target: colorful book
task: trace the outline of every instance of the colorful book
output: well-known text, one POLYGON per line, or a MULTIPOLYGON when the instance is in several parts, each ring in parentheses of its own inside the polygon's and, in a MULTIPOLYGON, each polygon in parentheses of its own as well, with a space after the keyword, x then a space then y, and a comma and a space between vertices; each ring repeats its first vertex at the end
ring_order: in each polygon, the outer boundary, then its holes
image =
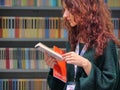
POLYGON ((22 55, 21 48, 17 48, 17 55, 18 65, 18 69, 22 69, 22 55))
POLYGON ((18 69, 18 60, 17 57, 18 59, 17 54, 17 48, 14 48, 13 51, 13 67, 14 69, 18 69))
POLYGON ((9 79, 8 82, 8 90, 13 90, 12 79, 9 79))
POLYGON ((10 22, 11 20, 10 25, 11 23, 11 28, 9 28, 9 37, 11 38, 15 38, 15 17, 10 17, 10 22))
POLYGON ((26 66, 25 64, 26 68, 26 69, 30 69, 30 65, 29 52, 30 52, 29 48, 25 48, 25 59, 26 63, 25 61, 26 66))
POLYGON ((49 2, 50 6, 55 7, 57 6, 57 1, 59 0, 49 0, 49 2))
POLYGON ((13 57, 13 48, 9 48, 9 55, 10 65, 10 69, 11 69, 15 68, 13 66, 13 60, 14 62, 13 57))
POLYGON ((6 69, 10 69, 10 65, 9 52, 9 48, 6 48, 6 52, 5 50, 6 54, 6 69))
POLYGON ((21 54, 22 60, 22 69, 26 69, 26 65, 24 64, 26 63, 25 60, 25 48, 21 48, 21 50, 22 56, 21 54))
MULTIPOLYGON (((53 72, 53 76, 59 79, 64 82, 68 81, 67 80, 67 74, 66 67, 66 63, 63 59, 62 61, 57 60, 57 64, 54 65, 53 72)), ((64 54, 65 52, 59 48, 55 46, 53 48, 54 51, 60 54, 64 54)))
POLYGON ((49 18, 47 16, 45 19, 45 38, 49 38, 50 36, 50 35, 49 32, 50 34, 49 27, 49 18))

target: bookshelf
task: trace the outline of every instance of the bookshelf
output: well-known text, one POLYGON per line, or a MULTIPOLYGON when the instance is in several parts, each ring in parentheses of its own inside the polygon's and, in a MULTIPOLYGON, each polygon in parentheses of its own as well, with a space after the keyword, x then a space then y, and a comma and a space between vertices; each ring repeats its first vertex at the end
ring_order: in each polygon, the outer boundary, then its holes
MULTIPOLYGON (((34 7, 32 6, 32 7, 27 7, 26 5, 25 7, 21 7, 21 6, 15 6, 15 7, 5 7, 5 6, 0 6, 0 17, 5 16, 5 17, 53 17, 54 18, 54 17, 61 17, 62 16, 61 8, 60 7, 44 7, 44 6, 41 6, 41 7, 34 7)), ((43 42, 44 44, 52 48, 53 45, 55 45, 62 48, 64 48, 66 46, 65 44, 66 43, 67 39, 63 38, 61 39, 61 38, 56 38, 55 40, 54 38, 0 38, 0 48, 15 48, 16 49, 16 48, 34 48, 34 45, 37 44, 38 42, 43 42)), ((2 79, 2 80, 10 80, 10 79, 13 80, 16 79, 18 84, 20 79, 28 79, 29 80, 29 79, 46 79, 49 68, 48 69, 45 69, 43 68, 43 69, 20 69, 18 68, 18 69, 0 69, 0 79, 2 79)), ((46 87, 46 89, 42 88, 42 89, 39 89, 39 90, 49 90, 48 87, 46 87)), ((8 88, 4 88, 4 90, 8 90, 8 88)), ((30 89, 26 89, 26 90, 30 90, 30 89)), ((35 89, 31 89, 31 90, 35 90, 35 89)), ((9 81, 6 81, 6 83, 9 81)), ((14 83, 15 81, 13 81, 14 83)), ((38 90, 37 88, 36 90, 38 90)), ((1 53, 0 53, 1 54, 1 53)), ((43 80, 44 81, 44 80, 43 80)), ((27 82, 26 83, 27 83, 27 82)), ((44 83, 44 82, 43 82, 44 83)), ((41 84, 41 83, 40 83, 41 84)), ((22 86, 22 85, 21 85, 22 86)), ((46 86, 47 86, 47 85, 46 86)), ((0 89, 1 89, 1 88, 0 89)), ((12 90, 12 89, 11 89, 12 90)))
MULTIPOLYGON (((18 6, 10 7, 0 6, 0 17, 4 16, 9 17, 17 17, 15 16, 20 17, 60 17, 62 16, 62 12, 61 7, 43 7, 45 6, 37 7, 32 7, 34 6, 30 7, 24 6, 25 7, 18 6)), ((34 45, 38 43, 38 42, 42 42, 49 47, 52 47, 54 45, 59 46, 57 47, 65 48, 67 39, 65 38, 55 38, 57 39, 47 38, 48 39, 44 38, 0 38, 0 48, 34 48, 34 45)), ((0 69, 0 79, 17 79, 21 78, 24 79, 32 79, 30 78, 34 79, 41 78, 45 79, 47 76, 48 69, 14 69, 10 70, 0 69)), ((111 7, 112 15, 113 18, 120 18, 120 7, 111 7)), ((120 55, 119 58, 120 60, 120 55)), ((120 30, 120 27, 119 28, 120 30)), ((120 50, 119 51, 120 53, 120 50)))
MULTIPOLYGON (((59 7, 9 7, 1 6, 0 9, 0 16, 3 17, 1 16, 10 17, 8 16, 15 17, 32 17, 30 18, 35 17, 61 17, 62 15, 61 8, 59 7)), ((38 42, 42 42, 46 45, 50 47, 52 47, 54 45, 59 46, 57 47, 65 48, 67 39, 63 38, 64 39, 61 39, 57 38, 59 39, 47 38, 48 39, 44 38, 39 38, 41 39, 37 38, 0 38, 0 48, 5 48, 3 47, 10 48, 20 48, 18 47, 25 48, 32 48, 30 47, 34 48, 34 45, 38 43, 38 42)), ((48 69, 47 71, 46 69, 45 73, 44 70, 21 70, 17 69, 19 70, 0 70, 1 73, 2 71, 2 77, 0 78, 9 78, 14 77, 14 75, 12 76, 13 73, 19 77, 24 77, 24 75, 28 76, 25 74, 32 73, 28 75, 31 75, 29 76, 35 78, 39 77, 37 78, 43 77, 45 78, 47 74, 48 69), (9 73, 10 74, 11 72, 11 75, 9 76, 5 76, 9 73), (31 74, 34 73, 33 72, 37 74, 35 75, 31 74)))

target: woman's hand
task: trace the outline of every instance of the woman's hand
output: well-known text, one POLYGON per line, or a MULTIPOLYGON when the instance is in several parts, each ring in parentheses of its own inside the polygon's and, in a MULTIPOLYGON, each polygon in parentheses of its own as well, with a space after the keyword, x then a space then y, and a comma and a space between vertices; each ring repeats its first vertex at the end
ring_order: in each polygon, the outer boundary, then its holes
POLYGON ((57 63, 55 59, 56 58, 54 58, 47 53, 45 51, 44 55, 44 59, 47 65, 51 67, 49 68, 53 68, 56 63, 57 63))
POLYGON ((69 52, 62 55, 62 56, 65 61, 70 64, 73 64, 78 66, 83 67, 83 68, 88 76, 89 72, 90 74, 91 68, 91 64, 89 60, 79 55, 74 52, 69 52))
POLYGON ((65 61, 70 64, 73 64, 78 66, 83 67, 83 64, 85 64, 87 60, 83 57, 82 57, 74 52, 69 52, 62 55, 62 56, 65 61))

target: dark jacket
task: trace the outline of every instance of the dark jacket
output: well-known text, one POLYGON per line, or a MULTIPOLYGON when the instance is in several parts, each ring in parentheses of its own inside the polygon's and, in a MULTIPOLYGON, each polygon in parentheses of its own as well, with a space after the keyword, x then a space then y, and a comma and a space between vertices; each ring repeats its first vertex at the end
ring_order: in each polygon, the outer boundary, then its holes
MULTIPOLYGON (((92 68, 90 73, 89 76, 86 75, 84 71, 81 67, 78 67, 77 73, 76 84, 77 82, 75 89, 76 90, 120 90, 120 89, 115 88, 117 87, 118 80, 120 79, 118 79, 119 69, 117 53, 115 44, 114 45, 113 41, 109 41, 106 48, 105 49, 103 55, 98 57, 95 61, 95 57, 94 59, 95 52, 94 49, 91 49, 87 50, 83 56, 84 57, 88 59, 92 64, 92 68)), ((66 86, 65 83, 53 77, 52 74, 53 73, 52 69, 51 69, 48 75, 48 79, 47 77, 48 84, 51 89, 52 90, 64 90, 65 86, 66 86)), ((74 80, 73 76, 74 78, 74 65, 67 64, 67 81, 70 82, 68 81, 72 81, 74 80)), ((83 44, 80 44, 80 52, 83 46, 83 44)))

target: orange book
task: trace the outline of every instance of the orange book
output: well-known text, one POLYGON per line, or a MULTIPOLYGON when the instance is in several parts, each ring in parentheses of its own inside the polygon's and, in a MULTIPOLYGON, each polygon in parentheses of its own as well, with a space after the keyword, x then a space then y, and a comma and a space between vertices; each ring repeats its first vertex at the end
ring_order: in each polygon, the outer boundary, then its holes
POLYGON ((55 35, 53 34, 54 32, 54 23, 53 25, 54 21, 54 18, 50 17, 52 18, 49 18, 49 26, 50 34, 50 38, 54 38, 55 35))
MULTIPOLYGON (((56 60, 57 62, 58 63, 54 65, 53 72, 53 76, 59 79, 64 82, 68 81, 67 80, 67 75, 66 66, 66 62, 63 60, 56 60)), ((54 51, 60 54, 63 54, 65 52, 59 48, 55 46, 53 48, 54 51)))
POLYGON ((19 17, 15 17, 15 38, 19 38, 19 17))
POLYGON ((34 6, 34 0, 28 0, 27 4, 28 2, 28 6, 34 6))
POLYGON ((59 39, 61 34, 60 31, 60 18, 59 16, 57 20, 58 24, 57 23, 58 28, 57 26, 58 32, 58 37, 59 39))
POLYGON ((5 6, 12 6, 12 0, 4 0, 5 2, 5 6))

